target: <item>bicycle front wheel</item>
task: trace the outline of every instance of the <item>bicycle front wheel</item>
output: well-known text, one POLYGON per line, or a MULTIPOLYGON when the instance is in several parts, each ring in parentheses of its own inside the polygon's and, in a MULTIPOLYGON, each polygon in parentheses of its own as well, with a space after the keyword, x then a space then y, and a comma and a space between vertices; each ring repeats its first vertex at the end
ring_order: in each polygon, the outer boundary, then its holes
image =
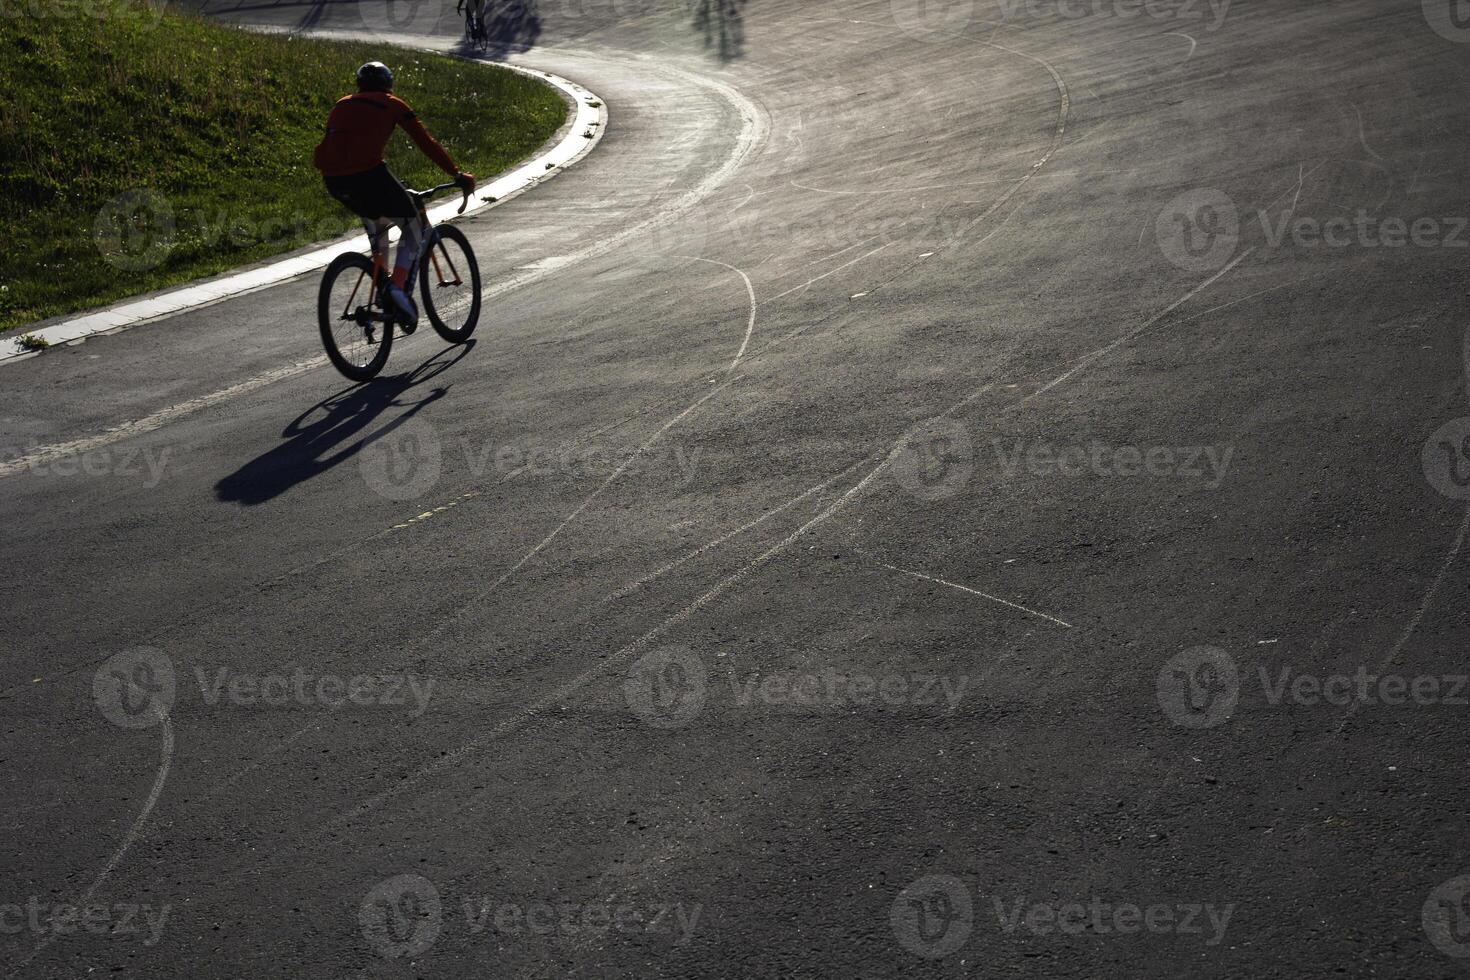
POLYGON ((464 343, 476 328, 481 304, 479 270, 471 247, 463 233, 452 225, 433 228, 427 254, 420 264, 420 287, 424 310, 436 332, 448 343, 464 343))
POLYGON ((324 274, 320 288, 318 308, 320 333, 327 355, 338 371, 351 380, 362 382, 375 377, 387 361, 392 343, 392 326, 372 302, 373 263, 363 255, 347 253, 333 259, 324 274))

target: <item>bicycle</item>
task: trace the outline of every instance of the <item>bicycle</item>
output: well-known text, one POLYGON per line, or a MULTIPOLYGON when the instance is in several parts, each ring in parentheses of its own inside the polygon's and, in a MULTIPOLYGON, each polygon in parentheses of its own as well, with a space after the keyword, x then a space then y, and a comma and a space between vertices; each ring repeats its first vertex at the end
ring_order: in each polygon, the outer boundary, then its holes
POLYGON ((465 38, 468 43, 482 53, 488 50, 489 38, 482 15, 476 12, 475 0, 470 0, 464 11, 465 19, 465 38))
MULTIPOLYGON (((370 380, 382 370, 391 350, 396 317, 386 296, 389 272, 378 252, 376 237, 369 235, 372 259, 352 251, 335 257, 324 272, 318 299, 319 326, 326 353, 333 364, 345 377, 358 382, 370 380), (362 302, 356 303, 366 280, 367 290, 362 302)), ((424 191, 408 191, 416 204, 424 230, 422 244, 408 275, 411 284, 417 274, 421 299, 420 306, 438 335, 451 344, 463 344, 475 330, 481 306, 480 275, 473 251, 462 231, 452 226, 434 226, 429 223, 425 203, 436 194, 459 185, 449 181, 424 191)), ((464 190, 458 214, 464 212, 469 200, 469 192, 464 190)))

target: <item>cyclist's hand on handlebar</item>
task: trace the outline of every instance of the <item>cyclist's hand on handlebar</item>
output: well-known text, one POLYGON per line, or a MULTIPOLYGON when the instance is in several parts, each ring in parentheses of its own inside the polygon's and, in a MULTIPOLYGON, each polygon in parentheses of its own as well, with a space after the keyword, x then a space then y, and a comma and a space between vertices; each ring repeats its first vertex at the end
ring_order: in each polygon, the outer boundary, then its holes
POLYGON ((462 192, 462 201, 458 213, 463 213, 468 205, 470 196, 476 185, 474 175, 466 172, 461 172, 455 175, 453 182, 462 192))

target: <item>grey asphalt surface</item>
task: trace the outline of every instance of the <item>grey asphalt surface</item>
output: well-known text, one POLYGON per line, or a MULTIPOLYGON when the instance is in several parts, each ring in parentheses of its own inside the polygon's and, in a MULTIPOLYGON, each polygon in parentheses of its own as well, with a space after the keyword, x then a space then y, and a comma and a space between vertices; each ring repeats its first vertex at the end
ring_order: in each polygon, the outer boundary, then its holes
MULTIPOLYGON (((426 328, 396 348, 383 379, 352 387, 316 359, 315 276, 0 368, 1 460, 32 459, 0 479, 10 600, 0 607, 5 825, 0 961, 13 976, 337 977, 606 976, 1453 977, 1470 972, 1466 535, 1467 411, 1466 170, 1470 36, 1447 5, 1397 2, 1166 4, 550 1, 501 20, 498 54, 572 78, 607 99, 612 124, 592 156, 530 193, 464 223, 494 294, 468 349, 445 348, 426 328), (77 452, 50 450, 147 418, 77 452)), ((207 6, 210 15, 275 26, 386 34, 386 7, 325 3, 207 6)), ((453 10, 397 4, 393 22, 421 46, 454 46, 453 10)))

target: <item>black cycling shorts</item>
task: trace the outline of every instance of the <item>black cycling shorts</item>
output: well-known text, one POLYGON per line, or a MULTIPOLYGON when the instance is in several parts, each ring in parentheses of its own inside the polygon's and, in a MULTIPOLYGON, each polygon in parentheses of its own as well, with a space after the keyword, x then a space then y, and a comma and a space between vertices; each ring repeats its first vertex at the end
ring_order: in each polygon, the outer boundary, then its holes
POLYGON ((417 218, 418 209, 404 187, 390 172, 385 163, 363 172, 344 176, 324 176, 326 187, 331 196, 362 218, 370 221, 385 217, 397 220, 417 218))

